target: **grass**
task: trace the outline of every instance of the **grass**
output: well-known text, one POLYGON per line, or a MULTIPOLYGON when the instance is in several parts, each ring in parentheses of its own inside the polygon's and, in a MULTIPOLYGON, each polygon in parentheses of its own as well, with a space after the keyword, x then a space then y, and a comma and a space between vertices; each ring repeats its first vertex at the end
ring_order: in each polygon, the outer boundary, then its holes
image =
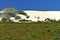
POLYGON ((40 23, 19 23, 21 24, 17 23, 0 23, 0 40, 60 40, 60 22, 49 22, 51 23, 47 22, 42 22, 40 23))

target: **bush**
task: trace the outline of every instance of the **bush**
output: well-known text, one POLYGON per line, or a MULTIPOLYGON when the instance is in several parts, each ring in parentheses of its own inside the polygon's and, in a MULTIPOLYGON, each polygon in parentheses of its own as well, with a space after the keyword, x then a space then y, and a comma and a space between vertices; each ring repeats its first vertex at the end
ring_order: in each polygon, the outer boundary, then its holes
POLYGON ((3 17, 2 22, 11 22, 11 20, 9 19, 4 18, 3 17))
POLYGON ((2 22, 6 22, 7 20, 8 19, 4 18, 3 17, 2 22))

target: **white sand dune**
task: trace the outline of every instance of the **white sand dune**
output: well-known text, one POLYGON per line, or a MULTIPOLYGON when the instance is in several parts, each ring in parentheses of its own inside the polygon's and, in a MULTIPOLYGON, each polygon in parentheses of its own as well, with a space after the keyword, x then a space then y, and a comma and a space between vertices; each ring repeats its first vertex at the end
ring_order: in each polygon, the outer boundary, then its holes
POLYGON ((23 11, 25 12, 30 16, 29 20, 35 21, 39 20, 43 21, 47 18, 59 20, 60 18, 60 11, 38 11, 26 10, 28 11, 23 11), (38 17, 40 17, 40 19, 35 18, 35 16, 38 17))
MULTIPOLYGON (((24 10, 24 12, 28 13, 26 14, 30 16, 30 18, 28 19, 23 15, 19 15, 18 13, 18 15, 22 17, 22 19, 25 19, 35 21, 39 21, 37 20, 43 21, 47 18, 53 19, 60 20, 60 11, 38 11, 28 10, 24 10), (37 17, 40 17, 38 20, 37 17)), ((0 13, 3 13, 5 11, 0 11, 0 13)), ((14 19, 13 17, 12 19, 14 19)))

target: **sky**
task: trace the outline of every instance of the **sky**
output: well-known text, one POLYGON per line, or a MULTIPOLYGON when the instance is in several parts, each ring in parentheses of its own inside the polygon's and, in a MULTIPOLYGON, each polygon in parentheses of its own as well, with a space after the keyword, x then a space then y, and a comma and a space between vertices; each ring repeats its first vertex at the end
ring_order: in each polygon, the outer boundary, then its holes
POLYGON ((5 9, 3 8, 8 8, 12 7, 17 9, 20 10, 38 10, 49 11, 53 10, 54 11, 60 11, 60 0, 0 0, 0 10, 5 9))

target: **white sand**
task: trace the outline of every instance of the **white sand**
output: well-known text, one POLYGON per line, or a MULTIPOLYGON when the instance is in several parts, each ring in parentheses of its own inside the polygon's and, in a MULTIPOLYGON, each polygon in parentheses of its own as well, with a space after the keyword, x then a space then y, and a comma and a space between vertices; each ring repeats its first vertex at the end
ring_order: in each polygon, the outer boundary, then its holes
POLYGON ((33 21, 37 21, 38 19, 34 17, 37 16, 35 17, 40 17, 39 21, 40 19, 41 21, 45 20, 47 18, 59 20, 60 18, 60 11, 35 11, 30 10, 26 11, 23 12, 25 12, 31 17, 29 19, 33 21))

